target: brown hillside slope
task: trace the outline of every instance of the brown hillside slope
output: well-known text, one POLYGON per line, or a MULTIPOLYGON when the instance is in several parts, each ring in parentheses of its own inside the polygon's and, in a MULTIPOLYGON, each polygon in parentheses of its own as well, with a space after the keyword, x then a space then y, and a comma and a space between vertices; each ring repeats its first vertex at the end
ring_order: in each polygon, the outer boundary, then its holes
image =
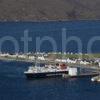
POLYGON ((73 20, 94 19, 100 19, 100 0, 0 0, 0 20, 5 21, 20 21, 18 20, 27 21, 32 21, 49 20, 73 20))

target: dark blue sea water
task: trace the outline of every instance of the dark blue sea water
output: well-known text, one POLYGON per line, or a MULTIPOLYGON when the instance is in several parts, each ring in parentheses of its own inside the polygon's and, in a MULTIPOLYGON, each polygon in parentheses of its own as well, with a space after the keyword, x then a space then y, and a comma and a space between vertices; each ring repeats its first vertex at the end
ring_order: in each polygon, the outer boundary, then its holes
MULTIPOLYGON (((91 83, 90 78, 74 79, 68 79, 70 80, 60 78, 52 79, 48 79, 32 80, 28 81, 23 73, 26 69, 27 69, 29 65, 33 65, 31 63, 19 62, 10 62, 0 61, 0 100, 100 100, 100 84, 98 83, 91 83)), ((56 41, 57 45, 57 51, 62 51, 61 49, 62 43, 61 32, 62 28, 66 28, 67 29, 66 38, 70 37, 71 36, 76 36, 81 39, 82 43, 82 50, 83 52, 87 52, 87 45, 88 41, 95 36, 100 36, 100 21, 74 21, 70 22, 36 22, 32 23, 26 22, 15 23, 11 22, 5 23, 0 22, 0 45, 2 42, 2 52, 11 52, 9 53, 15 52, 13 43, 10 41, 5 41, 8 37, 16 39, 16 40, 19 44, 20 50, 19 52, 24 52, 23 43, 24 42, 20 41, 21 37, 23 37, 24 33, 24 30, 28 30, 29 32, 28 36, 32 37, 32 42, 29 42, 29 51, 34 51, 35 53, 36 45, 36 37, 40 37, 43 38, 44 36, 48 36, 56 41)), ((66 48, 66 52, 77 52, 77 45, 75 42, 71 41, 67 46, 66 48)), ((52 51, 52 47, 50 43, 47 41, 41 46, 41 51, 46 51, 44 52, 52 51)), ((92 49, 94 53, 100 52, 100 48, 99 43, 100 41, 96 41, 93 45, 92 49)))
MULTIPOLYGON (((100 38, 100 21, 70 21, 66 22, 18 22, 20 23, 7 22, 9 23, 5 22, 6 23, 1 22, 0 25, 0 50, 3 52, 11 52, 9 53, 15 52, 13 40, 17 41, 19 48, 19 52, 24 52, 24 42, 20 40, 24 35, 24 31, 28 31, 28 33, 27 33, 32 40, 33 41, 28 42, 28 52, 35 52, 36 50, 36 39, 38 38, 42 39, 47 36, 55 41, 57 46, 57 51, 62 51, 62 40, 66 45, 67 40, 71 37, 74 36, 81 40, 82 48, 82 52, 85 53, 87 52, 87 49, 89 41, 91 41, 91 39, 95 37, 99 37, 99 39, 95 39, 95 41, 94 41, 91 49, 93 53, 95 53, 100 52, 100 45, 99 47, 100 41, 99 42, 100 38), (62 38, 62 29, 65 28, 66 28, 66 33, 63 33, 64 34, 66 34, 66 38, 65 36, 66 41, 64 41, 64 38, 62 38), (10 37, 10 41, 6 41, 9 40, 9 36, 10 37), (12 42, 11 40, 12 38, 12 42), (8 36, 8 39, 7 38, 8 36)), ((52 44, 48 41, 44 41, 41 45, 41 49, 40 47, 41 52, 48 52, 53 51, 52 44)), ((74 41, 70 41, 66 46, 66 52, 78 52, 77 45, 78 44, 74 41)))
POLYGON ((21 62, 8 62, 0 61, 0 100, 99 100, 100 98, 100 84, 98 83, 92 83, 90 80, 90 78, 72 79, 52 78, 50 79, 41 79, 31 80, 27 80, 23 73, 27 68, 27 67, 32 64, 21 62))

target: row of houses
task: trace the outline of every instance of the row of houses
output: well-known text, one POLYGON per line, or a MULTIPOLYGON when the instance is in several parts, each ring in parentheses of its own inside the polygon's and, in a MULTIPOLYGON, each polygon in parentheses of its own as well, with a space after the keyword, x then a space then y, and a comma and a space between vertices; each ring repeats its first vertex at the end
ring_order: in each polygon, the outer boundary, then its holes
MULTIPOLYGON (((68 59, 55 59, 55 62, 59 62, 72 64, 76 64, 79 63, 77 64, 88 65, 92 65, 90 64, 95 63, 95 61, 91 62, 93 61, 79 59, 72 59, 66 58, 68 59)), ((100 61, 98 61, 98 65, 100 66, 100 61)))
MULTIPOLYGON (((8 53, 2 53, 1 55, 0 53, 0 57, 9 58, 18 58, 31 60, 35 60, 36 57, 33 55, 20 54, 14 54, 12 55, 8 53)), ((45 57, 43 56, 39 56, 38 55, 37 60, 45 60, 45 57)))
MULTIPOLYGON (((4 58, 8 57, 8 59, 11 58, 17 58, 26 59, 27 61, 27 59, 32 61, 36 60, 40 60, 43 61, 48 60, 48 61, 52 60, 51 58, 47 57, 49 55, 45 54, 42 53, 41 55, 40 53, 36 54, 17 54, 19 53, 14 54, 4 53, 0 53, 0 56, 1 58, 6 57, 4 58)), ((100 68, 100 58, 96 58, 93 60, 88 60, 90 59, 86 60, 83 60, 79 58, 80 59, 72 59, 68 58, 64 59, 66 58, 62 59, 55 58, 54 60, 53 58, 53 61, 60 63, 63 62, 61 63, 65 63, 76 64, 76 63, 84 65, 90 65, 94 63, 98 65, 100 68)))

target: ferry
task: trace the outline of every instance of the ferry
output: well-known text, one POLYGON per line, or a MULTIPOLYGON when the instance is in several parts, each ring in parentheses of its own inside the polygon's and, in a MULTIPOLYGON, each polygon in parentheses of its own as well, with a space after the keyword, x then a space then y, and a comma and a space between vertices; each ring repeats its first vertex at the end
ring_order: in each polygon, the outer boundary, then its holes
POLYGON ((64 64, 58 64, 54 65, 46 65, 42 67, 38 66, 34 65, 36 66, 30 66, 28 70, 24 72, 24 73, 28 79, 36 78, 40 78, 53 77, 58 77, 63 75, 61 74, 68 74, 68 66, 64 64))

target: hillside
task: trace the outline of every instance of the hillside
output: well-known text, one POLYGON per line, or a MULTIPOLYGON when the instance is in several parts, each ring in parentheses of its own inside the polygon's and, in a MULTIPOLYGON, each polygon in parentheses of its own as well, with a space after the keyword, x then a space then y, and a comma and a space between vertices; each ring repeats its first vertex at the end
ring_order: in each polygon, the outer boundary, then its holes
POLYGON ((96 19, 100 19, 100 12, 99 14, 100 8, 100 0, 0 0, 0 21, 32 21, 53 20, 81 20, 88 19, 92 20, 96 19))

